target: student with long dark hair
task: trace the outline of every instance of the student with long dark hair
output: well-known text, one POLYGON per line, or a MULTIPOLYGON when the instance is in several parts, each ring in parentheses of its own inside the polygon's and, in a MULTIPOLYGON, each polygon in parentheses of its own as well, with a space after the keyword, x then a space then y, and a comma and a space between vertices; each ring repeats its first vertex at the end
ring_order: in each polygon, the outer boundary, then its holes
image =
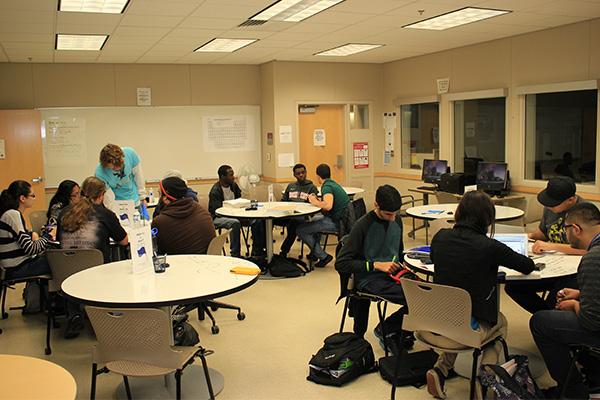
MULTIPOLYGON (((526 256, 517 253, 504 244, 487 236, 487 230, 495 223, 495 208, 489 196, 483 192, 470 191, 464 195, 455 212, 455 224, 453 228, 440 230, 432 239, 430 256, 435 265, 434 283, 462 288, 470 293, 472 305, 472 316, 471 323, 473 330, 480 332, 482 341, 499 332, 505 338, 508 330, 506 318, 498 310, 497 276, 500 265, 528 274, 534 270, 534 262, 526 256)), ((433 369, 427 372, 428 392, 437 398, 445 398, 444 382, 456 359, 457 353, 441 353, 433 369)), ((500 342, 483 350, 481 364, 496 364, 502 347, 500 342)), ((449 348, 460 348, 464 346, 444 337, 424 332, 424 338, 434 344, 449 348)), ((475 398, 481 398, 481 387, 477 384, 475 398)))
POLYGON ((35 194, 30 184, 22 180, 18 180, 11 183, 0 195, 0 263, 6 271, 6 279, 25 278, 50 273, 49 265, 43 252, 48 248, 56 232, 56 228, 40 237, 35 233, 28 230, 22 213, 27 209, 32 207, 35 200, 35 194))
POLYGON ((69 180, 64 180, 59 185, 57 191, 51 199, 47 213, 47 221, 46 226, 56 227, 57 225, 58 217, 60 213, 65 207, 79 199, 80 192, 80 188, 76 181, 69 180))

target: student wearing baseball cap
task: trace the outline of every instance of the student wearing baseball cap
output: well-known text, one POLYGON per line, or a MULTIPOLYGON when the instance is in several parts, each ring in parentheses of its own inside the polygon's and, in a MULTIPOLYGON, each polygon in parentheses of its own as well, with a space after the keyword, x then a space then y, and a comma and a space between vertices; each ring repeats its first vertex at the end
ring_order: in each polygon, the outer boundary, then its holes
MULTIPOLYGON (((549 180, 546 188, 538 194, 537 199, 541 204, 545 206, 539 226, 537 230, 528 234, 529 238, 535 240, 532 249, 535 254, 540 254, 546 251, 558 251, 566 254, 579 255, 584 254, 585 250, 576 249, 571 247, 568 241, 564 225, 565 215, 574 205, 583 203, 587 201, 576 195, 576 185, 572 178, 564 176, 559 176, 549 180)), ((577 278, 574 274, 566 276, 527 283, 506 283, 505 288, 506 293, 517 303, 526 310, 532 313, 542 310, 553 309, 555 305, 556 293, 564 287, 577 288, 577 278), (537 292, 547 292, 548 294, 545 301, 537 292)))

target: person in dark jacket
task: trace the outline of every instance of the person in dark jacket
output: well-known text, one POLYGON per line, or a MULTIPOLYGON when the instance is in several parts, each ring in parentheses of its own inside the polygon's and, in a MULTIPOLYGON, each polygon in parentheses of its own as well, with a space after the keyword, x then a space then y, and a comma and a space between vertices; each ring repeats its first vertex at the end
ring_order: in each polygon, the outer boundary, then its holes
POLYGON ((559 391, 563 385, 567 385, 566 397, 574 399, 587 399, 592 389, 598 390, 600 386, 600 360, 584 352, 577 361, 582 365, 581 374, 576 367, 569 381, 565 382, 569 367, 572 361, 571 346, 579 344, 600 347, 600 278, 600 211, 593 203, 581 203, 568 210, 566 215, 564 228, 567 232, 569 242, 574 248, 588 250, 580 262, 577 273, 579 290, 566 287, 557 293, 555 310, 544 310, 536 312, 530 320, 531 333, 545 361, 551 376, 560 386, 550 388, 545 391, 545 398, 558 398, 559 391))
MULTIPOLYGON (((358 290, 380 296, 393 303, 406 305, 404 294, 401 287, 390 275, 397 273, 402 268, 400 260, 403 252, 403 227, 401 218, 398 214, 402 203, 399 192, 393 187, 389 185, 383 185, 376 190, 375 209, 362 217, 355 223, 349 235, 345 237, 344 244, 336 258, 335 269, 343 273, 354 274, 356 286, 358 290)), ((398 342, 402 328, 403 317, 406 312, 406 307, 402 307, 384 320, 386 337, 392 340, 388 342, 393 353, 398 342)), ((366 308, 367 315, 363 315, 363 310, 360 306, 356 309, 354 330, 358 335, 364 335, 368 318, 368 308, 366 308)), ((381 327, 378 325, 375 330, 375 334, 379 339, 383 339, 381 327)))
MULTIPOLYGON (((483 192, 470 191, 466 193, 457 208, 455 215, 455 226, 451 229, 442 229, 432 239, 430 256, 435 266, 434 283, 462 288, 470 293, 472 306, 472 328, 481 334, 482 341, 499 332, 506 338, 508 325, 505 316, 498 311, 497 274, 500 265, 528 274, 534 270, 534 262, 526 256, 517 253, 504 244, 486 235, 487 229, 495 223, 495 208, 489 196, 483 192)), ((445 398, 444 382, 456 359, 457 353, 443 353, 439 357, 433 369, 427 372, 427 382, 428 392, 438 398, 445 398)), ((483 350, 481 364, 496 364, 502 347, 500 342, 483 350)), ((424 338, 434 344, 449 348, 454 347, 460 348, 464 346, 444 337, 425 332, 424 338)))
MULTIPOLYGON (((214 184, 209 193, 209 210, 216 228, 232 229, 229 236, 230 244, 230 255, 233 257, 240 257, 240 242, 241 224, 240 220, 233 218, 217 216, 215 212, 218 208, 222 207, 225 200, 233 200, 241 197, 241 190, 235 182, 234 172, 231 166, 227 165, 221 165, 218 170, 219 181, 214 184)), ((247 222, 251 225, 253 242, 252 251, 252 256, 261 256, 265 254, 265 234, 264 221, 257 219, 252 219, 247 222)))
POLYGON ((188 188, 184 180, 177 177, 169 177, 160 182, 161 198, 163 205, 161 212, 152 222, 152 228, 158 229, 157 236, 158 251, 162 254, 206 254, 210 242, 216 235, 212 219, 209 212, 201 205, 192 198, 186 197, 188 188))
MULTIPOLYGON (((298 162, 293 168, 293 174, 297 181, 289 184, 284 192, 281 200, 285 202, 309 202, 308 198, 310 194, 318 194, 318 190, 312 181, 306 179, 306 166, 298 162)), ((276 222, 285 224, 287 231, 287 235, 281 246, 280 256, 286 257, 290 250, 296 238, 296 228, 304 222, 306 221, 306 217, 291 217, 276 222)))

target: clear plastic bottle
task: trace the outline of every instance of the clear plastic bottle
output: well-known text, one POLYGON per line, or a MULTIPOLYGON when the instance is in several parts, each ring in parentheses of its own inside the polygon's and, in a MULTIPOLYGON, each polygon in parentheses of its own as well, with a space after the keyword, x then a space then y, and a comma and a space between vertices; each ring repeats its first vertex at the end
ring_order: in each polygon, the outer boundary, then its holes
POLYGON ((154 193, 152 188, 150 188, 148 198, 149 196, 149 202, 152 203, 153 203, 154 199, 154 193))
POLYGON ((139 212, 139 211, 136 210, 133 215, 133 228, 137 228, 141 227, 141 216, 139 212))

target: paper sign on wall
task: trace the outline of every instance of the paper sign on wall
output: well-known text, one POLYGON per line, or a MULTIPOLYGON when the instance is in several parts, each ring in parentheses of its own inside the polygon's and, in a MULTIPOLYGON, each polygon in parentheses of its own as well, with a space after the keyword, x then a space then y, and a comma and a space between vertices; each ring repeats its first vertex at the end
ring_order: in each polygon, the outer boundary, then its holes
POLYGON ((280 143, 292 143, 292 127, 290 126, 280 126, 279 129, 280 139, 280 143))
POLYGON ((353 153, 354 163, 354 169, 363 169, 369 167, 369 159, 368 142, 354 142, 353 147, 354 155, 353 153))
POLYGON ((323 129, 316 129, 318 130, 314 130, 314 146, 325 146, 326 144, 326 137, 325 130, 323 129))
POLYGON ((135 208, 133 200, 114 200, 111 205, 111 209, 117 216, 120 222, 123 227, 133 227, 133 216, 135 208))
POLYGON ((132 264, 132 270, 134 274, 149 271, 153 271, 154 268, 152 259, 153 251, 150 226, 148 225, 131 230, 129 236, 132 264))

